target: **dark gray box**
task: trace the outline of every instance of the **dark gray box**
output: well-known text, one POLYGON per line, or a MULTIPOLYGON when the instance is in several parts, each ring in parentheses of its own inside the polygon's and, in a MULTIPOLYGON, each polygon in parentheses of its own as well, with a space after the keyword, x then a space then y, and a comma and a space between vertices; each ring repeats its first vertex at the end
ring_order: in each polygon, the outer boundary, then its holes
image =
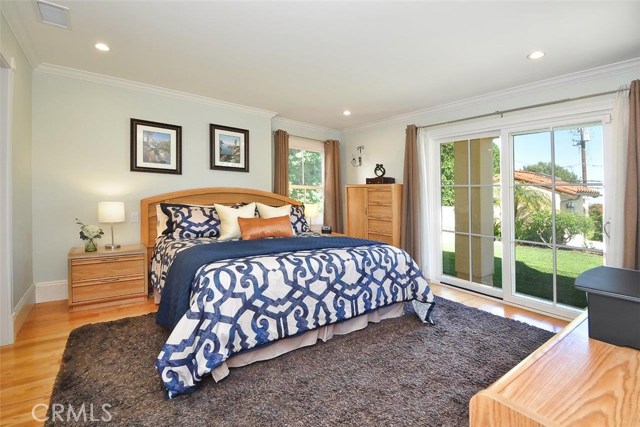
POLYGON ((575 281, 575 287, 588 293, 588 305, 589 337, 612 344, 640 349, 640 271, 608 267, 597 267, 581 274, 575 281))

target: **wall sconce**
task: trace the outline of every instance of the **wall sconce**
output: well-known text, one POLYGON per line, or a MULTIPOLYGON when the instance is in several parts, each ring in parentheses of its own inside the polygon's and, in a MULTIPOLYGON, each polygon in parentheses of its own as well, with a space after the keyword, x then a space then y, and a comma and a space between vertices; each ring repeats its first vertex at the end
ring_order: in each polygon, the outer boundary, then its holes
POLYGON ((98 207, 98 221, 101 223, 109 223, 111 230, 111 244, 106 244, 104 249, 110 249, 112 250, 120 248, 120 245, 114 243, 113 228, 113 223, 118 223, 125 222, 125 213, 124 202, 99 202, 98 207))
POLYGON ((360 167, 362 164, 362 152, 364 148, 364 146, 358 146, 357 148, 358 154, 357 159, 355 155, 352 156, 351 164, 355 167, 360 167))

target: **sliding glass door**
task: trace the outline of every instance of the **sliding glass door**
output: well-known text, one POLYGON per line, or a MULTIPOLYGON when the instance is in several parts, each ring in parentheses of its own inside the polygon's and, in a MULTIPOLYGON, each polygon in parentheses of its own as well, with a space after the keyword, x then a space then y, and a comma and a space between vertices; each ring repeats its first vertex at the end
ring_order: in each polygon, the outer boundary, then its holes
POLYGON ((586 270, 603 264, 605 245, 603 237, 604 192, 603 127, 601 122, 551 124, 533 129, 507 128, 483 135, 437 141, 439 181, 438 226, 437 264, 441 265, 439 281, 501 298, 514 303, 550 313, 571 317, 586 305, 586 295, 573 287, 575 278, 586 270))

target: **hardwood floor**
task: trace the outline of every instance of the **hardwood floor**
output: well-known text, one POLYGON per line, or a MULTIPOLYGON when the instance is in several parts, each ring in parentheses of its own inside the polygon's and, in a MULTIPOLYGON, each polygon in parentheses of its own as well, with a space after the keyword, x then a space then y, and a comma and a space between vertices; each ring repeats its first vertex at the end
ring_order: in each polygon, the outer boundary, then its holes
POLYGON ((526 310, 522 308, 508 305, 503 303, 499 300, 493 298, 485 297, 469 292, 465 292, 456 288, 443 285, 431 284, 432 291, 435 295, 473 307, 499 316, 516 320, 556 333, 563 329, 569 322, 565 320, 526 310))
MULTIPOLYGON (((155 303, 150 299, 145 302, 125 306, 74 312, 70 312, 66 301, 36 304, 13 345, 0 347, 0 426, 29 426, 43 424, 32 417, 32 410, 36 418, 44 419, 51 392, 59 367, 69 333, 74 329, 85 324, 103 322, 131 316, 136 316, 156 311, 155 303)), ((556 332, 563 328, 568 322, 562 320, 502 304, 500 301, 485 298, 440 285, 432 285, 433 293, 439 296, 490 312, 497 315, 514 319, 545 329, 556 332)))

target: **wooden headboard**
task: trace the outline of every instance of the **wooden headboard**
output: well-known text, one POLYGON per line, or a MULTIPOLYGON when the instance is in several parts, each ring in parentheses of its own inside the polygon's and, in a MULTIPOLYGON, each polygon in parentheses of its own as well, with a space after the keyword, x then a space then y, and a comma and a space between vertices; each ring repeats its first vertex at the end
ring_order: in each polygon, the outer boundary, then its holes
POLYGON ((299 201, 277 194, 265 191, 241 188, 232 188, 214 187, 210 188, 191 189, 157 195, 141 200, 141 242, 147 249, 148 257, 150 261, 157 234, 157 225, 156 206, 161 203, 179 203, 199 205, 211 205, 215 203, 229 205, 236 203, 243 203, 258 202, 274 206, 281 206, 286 204, 301 205, 299 201))

